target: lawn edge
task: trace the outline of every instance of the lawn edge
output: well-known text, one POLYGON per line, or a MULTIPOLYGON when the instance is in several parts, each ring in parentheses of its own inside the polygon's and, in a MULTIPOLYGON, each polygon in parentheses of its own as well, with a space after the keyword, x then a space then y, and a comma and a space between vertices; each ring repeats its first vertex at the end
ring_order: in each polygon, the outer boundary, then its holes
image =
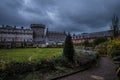
POLYGON ((80 69, 80 70, 69 73, 61 75, 61 76, 54 77, 49 79, 50 80, 55 80, 65 77, 72 75, 77 73, 82 72, 90 68, 91 67, 87 67, 87 68, 80 69))

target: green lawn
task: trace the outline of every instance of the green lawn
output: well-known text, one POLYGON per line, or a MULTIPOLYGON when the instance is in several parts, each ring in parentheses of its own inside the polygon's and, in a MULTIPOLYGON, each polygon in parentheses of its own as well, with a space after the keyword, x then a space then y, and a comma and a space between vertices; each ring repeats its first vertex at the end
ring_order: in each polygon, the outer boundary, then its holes
POLYGON ((0 50, 0 61, 11 62, 24 62, 35 61, 36 62, 40 60, 41 59, 45 59, 43 58, 48 59, 49 59, 53 57, 53 56, 57 56, 61 55, 62 51, 62 48, 28 48, 24 49, 4 49, 0 50))

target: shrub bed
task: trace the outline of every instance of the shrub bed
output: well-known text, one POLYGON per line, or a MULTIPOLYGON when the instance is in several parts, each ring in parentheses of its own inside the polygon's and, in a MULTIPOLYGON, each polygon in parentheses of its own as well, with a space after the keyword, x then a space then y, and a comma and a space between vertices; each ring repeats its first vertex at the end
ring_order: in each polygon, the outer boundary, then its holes
POLYGON ((102 55, 100 54, 104 55, 103 54, 110 56, 113 60, 115 64, 119 66, 117 69, 117 70, 117 74, 120 74, 120 70, 119 71, 118 69, 120 69, 120 41, 120 37, 117 38, 113 40, 111 40, 105 43, 103 43, 97 46, 96 49, 98 53, 98 54, 102 55))
POLYGON ((5 68, 6 69, 1 69, 0 72, 0 78, 4 80, 6 80, 10 77, 14 77, 21 74, 32 72, 39 70, 41 73, 44 73, 50 70, 51 70, 55 69, 54 64, 52 61, 45 60, 41 60, 40 63, 31 63, 33 62, 25 63, 21 63, 15 62, 17 63, 4 64, 5 68))
POLYGON ((35 76, 37 75, 38 77, 41 76, 36 73, 38 73, 45 76, 50 77, 52 74, 52 77, 56 75, 59 76, 57 75, 62 75, 68 73, 69 73, 80 70, 82 68, 92 67, 90 66, 92 65, 96 62, 97 56, 95 53, 93 56, 93 54, 86 52, 84 53, 83 51, 81 55, 81 53, 75 53, 78 54, 79 56, 76 55, 76 57, 74 57, 74 61, 78 63, 73 63, 69 62, 62 56, 53 57, 52 59, 42 59, 39 61, 35 63, 36 62, 27 62, 23 63, 19 62, 5 63, 1 63, 0 72, 0 78, 3 80, 22 80, 18 78, 19 75, 28 74, 35 75, 35 76))

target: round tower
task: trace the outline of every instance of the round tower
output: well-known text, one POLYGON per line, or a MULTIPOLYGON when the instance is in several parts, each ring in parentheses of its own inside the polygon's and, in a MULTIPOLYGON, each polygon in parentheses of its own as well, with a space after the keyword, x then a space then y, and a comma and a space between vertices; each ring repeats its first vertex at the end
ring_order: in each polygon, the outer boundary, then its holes
POLYGON ((45 39, 44 41, 45 37, 44 39, 45 35, 45 25, 41 24, 32 24, 30 25, 32 30, 33 30, 33 37, 34 45, 40 47, 42 47, 43 44, 45 44, 45 39))

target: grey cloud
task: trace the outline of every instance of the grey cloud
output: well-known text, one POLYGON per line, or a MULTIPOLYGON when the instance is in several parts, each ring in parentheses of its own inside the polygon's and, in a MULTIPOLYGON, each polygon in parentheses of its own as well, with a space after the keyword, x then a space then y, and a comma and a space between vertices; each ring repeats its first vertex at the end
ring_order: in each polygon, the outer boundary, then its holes
POLYGON ((109 29, 109 25, 111 25, 111 19, 114 14, 118 15, 119 19, 120 17, 120 0, 13 0, 3 0, 0 4, 0 25, 5 24, 15 25, 29 27, 30 24, 35 23, 42 23, 46 25, 46 27, 50 28, 52 30, 63 31, 65 31, 63 30, 76 33, 75 32, 79 33, 84 32, 88 32, 105 30, 109 29))

